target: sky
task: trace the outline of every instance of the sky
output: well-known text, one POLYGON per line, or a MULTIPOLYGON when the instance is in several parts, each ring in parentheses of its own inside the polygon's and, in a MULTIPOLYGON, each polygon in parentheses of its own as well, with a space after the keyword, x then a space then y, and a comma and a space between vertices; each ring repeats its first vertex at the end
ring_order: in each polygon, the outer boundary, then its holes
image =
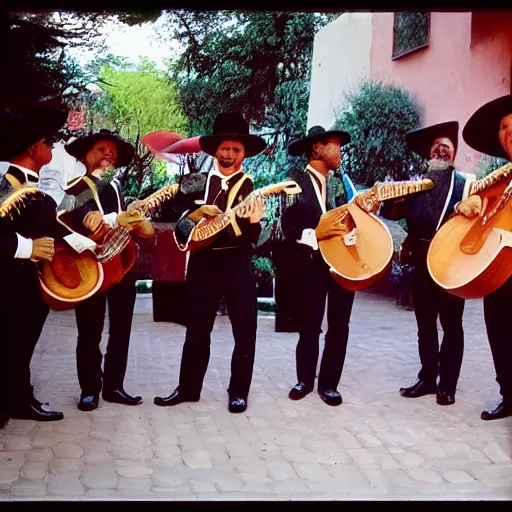
MULTIPOLYGON (((130 26, 120 23, 112 22, 108 22, 103 29, 103 33, 107 35, 106 40, 107 52, 117 56, 124 56, 134 63, 138 62, 139 56, 146 56, 155 62, 160 69, 165 69, 163 60, 172 56, 178 44, 159 41, 155 35, 156 29, 163 23, 163 18, 159 18, 155 24, 147 23, 142 25, 130 26)), ((92 53, 82 50, 70 50, 70 54, 77 59, 82 66, 94 57, 92 53)))

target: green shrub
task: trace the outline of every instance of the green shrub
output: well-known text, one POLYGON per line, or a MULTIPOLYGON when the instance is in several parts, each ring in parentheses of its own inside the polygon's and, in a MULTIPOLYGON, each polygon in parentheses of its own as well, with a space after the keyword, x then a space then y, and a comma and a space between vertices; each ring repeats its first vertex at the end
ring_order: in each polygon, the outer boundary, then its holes
POLYGON ((276 304, 274 303, 259 302, 258 305, 258 310, 259 312, 272 313, 276 313, 276 304))
POLYGON ((267 275, 274 278, 274 269, 272 261, 267 257, 263 257, 261 256, 253 258, 253 265, 256 272, 261 275, 267 275))
POLYGON ((480 179, 484 177, 500 167, 506 164, 507 160, 500 158, 490 156, 483 154, 481 154, 476 167, 476 180, 480 179))
POLYGON ((409 179, 409 175, 423 172, 425 168, 423 160, 408 149, 405 136, 408 131, 417 128, 419 121, 419 112, 406 90, 379 81, 362 81, 356 89, 346 93, 346 107, 337 112, 335 128, 345 130, 351 134, 351 142, 342 149, 343 158, 342 165, 355 182, 370 187, 377 181, 382 181, 387 178, 394 180, 409 179))

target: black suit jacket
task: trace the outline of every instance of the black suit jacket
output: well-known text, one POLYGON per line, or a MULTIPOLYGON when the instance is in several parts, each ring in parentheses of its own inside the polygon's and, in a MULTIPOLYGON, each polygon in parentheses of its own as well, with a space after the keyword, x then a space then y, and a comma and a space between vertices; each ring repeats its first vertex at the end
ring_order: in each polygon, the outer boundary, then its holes
MULTIPOLYGON (((302 274, 305 260, 310 258, 315 251, 307 245, 296 243, 301 238, 303 229, 315 229, 323 213, 311 179, 307 171, 303 170, 292 170, 289 177, 301 187, 302 192, 298 195, 294 203, 285 210, 281 218, 281 230, 284 240, 275 244, 272 253, 272 257, 275 269, 276 302, 277 306, 275 332, 298 332, 299 319, 298 317, 300 309, 297 302, 305 299, 301 295, 298 284, 302 274)), ((346 203, 346 195, 343 188, 343 193, 335 197, 335 206, 340 206, 346 203)), ((327 205, 326 210, 331 209, 327 205)))
MULTIPOLYGON (((40 191, 36 196, 28 196, 13 210, 13 214, 0 219, 0 257, 5 271, 5 265, 12 262, 18 247, 18 240, 17 233, 26 238, 33 239, 44 237, 61 238, 71 233, 57 223, 56 219, 57 205, 51 196, 40 191)), ((0 182, 0 196, 4 197, 15 190, 5 177, 11 173, 22 185, 26 183, 25 175, 15 167, 10 167, 0 182)))
MULTIPOLYGON (((67 193, 77 196, 80 200, 80 205, 72 210, 68 211, 61 215, 61 220, 74 231, 84 236, 89 236, 92 232, 83 225, 83 220, 87 213, 100 210, 88 185, 80 179, 67 193)), ((98 195, 104 214, 122 211, 126 209, 124 197, 118 186, 117 188, 118 193, 114 188, 116 185, 110 181, 100 179, 93 176, 89 176, 96 186, 98 191, 98 195)))
MULTIPOLYGON (((225 228, 214 242, 209 246, 210 248, 233 247, 244 247, 255 248, 261 232, 261 223, 251 224, 248 219, 240 218, 237 217, 237 223, 242 233, 240 236, 236 235, 231 225, 225 228)), ((237 173, 227 181, 228 189, 224 192, 221 187, 221 179, 215 175, 210 176, 209 184, 207 179, 204 184, 202 197, 204 197, 206 190, 206 186, 208 186, 208 190, 205 203, 211 205, 216 204, 222 211, 226 211, 227 200, 230 191, 235 185, 244 175, 243 173, 237 173)), ((175 229, 176 240, 183 245, 186 243, 195 224, 187 218, 190 213, 200 207, 200 205, 194 205, 185 211, 177 223, 175 229)), ((252 180, 249 176, 242 185, 233 202, 232 206, 236 205, 251 193, 254 189, 252 180)))
MULTIPOLYGON (((308 172, 299 170, 292 170, 290 173, 290 179, 294 180, 302 189, 293 205, 286 209, 282 216, 281 223, 281 229, 285 240, 295 241, 301 238, 303 229, 315 229, 323 213, 322 209, 320 205, 312 182, 308 172)), ((335 197, 335 206, 337 207, 346 203, 346 196, 344 192, 335 197)), ((327 205, 326 210, 331 209, 327 205)))

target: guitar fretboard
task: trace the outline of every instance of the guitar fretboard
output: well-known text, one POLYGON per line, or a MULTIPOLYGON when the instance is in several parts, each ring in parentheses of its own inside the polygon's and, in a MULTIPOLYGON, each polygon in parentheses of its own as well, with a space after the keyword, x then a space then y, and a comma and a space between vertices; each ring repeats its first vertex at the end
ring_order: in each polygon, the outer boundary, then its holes
POLYGON ((301 189, 297 183, 293 181, 285 181, 279 183, 267 186, 256 190, 250 193, 246 198, 236 205, 228 212, 214 216, 196 226, 192 235, 192 240, 196 242, 203 241, 215 235, 227 226, 231 221, 232 215, 235 214, 240 217, 247 216, 251 202, 259 195, 265 198, 284 192, 291 195, 300 193, 301 189))
POLYGON ((512 172, 512 163, 508 163, 503 166, 490 173, 490 174, 478 180, 471 183, 469 191, 469 195, 472 195, 482 191, 488 188, 502 180, 510 176, 512 172))
POLYGON ((259 195, 265 198, 284 192, 289 195, 294 195, 300 193, 301 190, 297 183, 293 181, 286 181, 275 184, 273 184, 263 187, 252 192, 243 200, 232 208, 233 212, 240 217, 244 217, 247 209, 255 198, 259 195))
POLYGON ((140 212, 146 215, 150 210, 159 206, 166 200, 173 199, 176 195, 179 189, 179 184, 172 184, 164 187, 155 192, 142 201, 142 204, 136 207, 135 209, 140 212))
POLYGON ((430 189, 433 187, 433 182, 429 179, 424 179, 420 180, 411 180, 392 182, 376 183, 373 188, 379 201, 383 201, 403 196, 430 189))

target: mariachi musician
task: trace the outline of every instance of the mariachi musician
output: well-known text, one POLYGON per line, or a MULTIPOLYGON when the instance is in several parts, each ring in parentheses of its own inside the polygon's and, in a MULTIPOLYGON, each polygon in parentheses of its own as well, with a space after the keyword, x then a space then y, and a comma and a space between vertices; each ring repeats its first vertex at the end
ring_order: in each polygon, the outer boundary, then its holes
POLYGON ((0 115, 0 159, 9 162, 8 170, 0 181, 0 195, 2 199, 0 221, 0 278, 4 299, 0 308, 0 323, 2 327, 0 382, 0 415, 3 423, 8 417, 41 421, 63 420, 63 413, 49 408, 48 404, 42 403, 35 398, 31 381, 30 362, 50 309, 43 300, 40 292, 37 262, 44 260, 50 261, 54 254, 54 239, 69 235, 69 231, 61 228, 56 221, 57 205, 50 196, 37 190, 39 169, 51 160, 54 135, 66 123, 67 111, 63 106, 47 102, 36 105, 2 111, 0 115))
MULTIPOLYGON (((77 370, 81 393, 77 408, 83 411, 91 411, 98 407, 100 391, 105 401, 127 405, 136 405, 142 402, 142 397, 129 395, 124 389, 123 384, 127 366, 131 330, 136 294, 136 267, 134 263, 119 282, 105 291, 98 293, 78 304, 75 309, 78 333, 77 348, 77 370), (99 347, 102 337, 107 301, 109 317, 109 336, 103 371, 102 366, 103 357, 99 347)), ((77 202, 72 210, 59 217, 64 224, 74 231, 100 242, 96 235, 108 232, 111 227, 122 226, 137 238, 151 238, 154 234, 152 223, 142 217, 133 223, 126 209, 124 198, 116 181, 105 177, 107 172, 128 165, 134 157, 135 149, 131 144, 106 129, 99 132, 81 137, 64 146, 67 152, 86 165, 87 174, 73 181, 67 188, 68 194, 89 200, 77 202)), ((70 198, 65 196, 63 204, 70 198)))
POLYGON ((322 126, 313 126, 306 136, 292 141, 287 148, 291 156, 306 156, 308 160, 305 170, 295 170, 290 173, 291 177, 303 190, 294 203, 284 211, 281 221, 281 227, 285 243, 294 248, 288 256, 288 272, 292 272, 296 280, 295 287, 299 338, 296 350, 296 364, 297 382, 289 393, 289 399, 300 400, 313 391, 319 355, 319 340, 327 297, 327 316, 328 328, 318 376, 318 394, 327 405, 335 406, 342 404, 342 396, 337 390, 344 364, 349 333, 349 324, 355 293, 342 287, 330 276, 329 267, 318 250, 318 241, 333 236, 344 235, 348 232, 342 225, 333 223, 323 214, 346 203, 357 193, 347 174, 340 178, 333 173, 341 164, 341 147, 350 142, 350 135, 343 131, 326 131, 322 126))
MULTIPOLYGON (((508 320, 512 298, 512 277, 499 288, 483 298, 485 323, 489 342, 496 372, 496 380, 499 384, 502 400, 493 410, 484 410, 481 415, 482 420, 492 420, 512 416, 512 336, 508 320)), ((512 162, 512 95, 508 94, 485 104, 474 113, 467 122, 463 130, 463 138, 468 145, 477 151, 512 162)), ((478 195, 470 195, 467 199, 456 205, 456 212, 471 217, 479 214, 482 208, 482 198, 478 195)), ((510 174, 506 180, 510 181, 510 174)))
POLYGON ((416 385, 399 389, 403 397, 415 398, 428 394, 436 394, 436 402, 441 405, 452 405, 455 401, 455 393, 463 357, 464 337, 462 322, 465 300, 443 290, 434 283, 427 269, 427 254, 430 242, 438 229, 454 211, 455 204, 467 195, 469 183, 453 166, 458 144, 458 122, 451 121, 408 132, 406 139, 410 149, 429 161, 429 167, 425 176, 433 181, 434 188, 410 196, 384 201, 380 213, 383 217, 393 220, 406 218, 408 234, 401 253, 408 255, 409 262, 414 268, 412 280, 413 305, 418 329, 418 345, 421 368, 416 385), (441 348, 439 348, 437 321, 438 316, 444 332, 441 348))
MULTIPOLYGON (((210 355, 211 333, 222 295, 225 297, 235 343, 231 364, 231 378, 228 388, 228 410, 233 413, 240 413, 246 410, 254 363, 257 321, 257 305, 256 288, 251 259, 261 231, 260 221, 264 212, 261 197, 251 205, 249 218, 237 218, 234 225, 228 226, 212 244, 190 255, 186 278, 187 300, 187 331, 183 349, 178 387, 168 397, 155 397, 154 404, 161 406, 174 406, 183 402, 199 400, 210 355)), ((249 133, 248 123, 239 112, 219 113, 214 121, 213 134, 200 137, 199 141, 202 151, 215 158, 214 167, 208 174, 203 190, 202 207, 191 203, 176 225, 175 236, 178 243, 186 250, 193 229, 202 218, 217 215, 237 204, 254 190, 252 179, 244 172, 242 164, 245 158, 253 157, 265 149, 266 144, 263 138, 249 133)))

